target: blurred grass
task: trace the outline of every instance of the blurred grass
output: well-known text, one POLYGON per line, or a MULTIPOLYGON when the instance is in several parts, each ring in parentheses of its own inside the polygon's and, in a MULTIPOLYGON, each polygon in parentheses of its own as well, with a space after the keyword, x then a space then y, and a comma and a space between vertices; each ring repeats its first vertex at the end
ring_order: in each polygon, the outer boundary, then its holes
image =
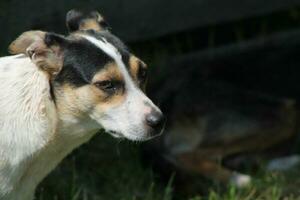
POLYGON ((300 170, 290 171, 284 174, 272 172, 265 172, 263 166, 254 177, 253 185, 247 188, 240 190, 232 186, 220 186, 220 184, 208 181, 198 176, 191 177, 190 184, 193 191, 187 190, 189 184, 182 187, 174 185, 178 176, 174 175, 170 177, 168 183, 163 182, 158 171, 154 172, 150 165, 144 164, 146 159, 141 153, 140 144, 124 141, 118 141, 105 134, 99 134, 88 144, 77 150, 70 156, 52 173, 48 176, 40 186, 37 193, 37 200, 282 200, 300 200, 300 170))
POLYGON ((142 160, 139 148, 139 144, 132 143, 127 141, 118 141, 105 134, 99 134, 88 144, 77 150, 70 156, 43 182, 38 190, 37 199, 44 200, 56 199, 63 200, 74 200, 85 199, 92 200, 99 199, 122 200, 140 200, 138 199, 148 200, 157 199, 168 200, 172 199, 172 192, 171 183, 163 185, 156 179, 158 178, 153 172, 150 166, 142 166, 142 160))

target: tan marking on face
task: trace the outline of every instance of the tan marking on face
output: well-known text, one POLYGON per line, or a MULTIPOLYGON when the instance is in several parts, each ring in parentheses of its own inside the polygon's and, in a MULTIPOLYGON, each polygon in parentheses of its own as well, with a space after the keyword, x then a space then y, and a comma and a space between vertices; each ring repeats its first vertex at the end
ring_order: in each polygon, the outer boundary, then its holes
MULTIPOLYGON (((140 59, 133 55, 131 55, 129 61, 129 63, 130 73, 136 83, 137 83, 139 82, 138 77, 139 79, 138 75, 139 69, 141 67, 147 68, 147 65, 142 61, 140 59)), ((145 85, 147 84, 145 84, 140 87, 142 88, 140 89, 145 90, 145 85)))
POLYGON ((119 94, 121 93, 114 95, 108 100, 107 98, 98 98, 95 102, 95 108, 97 111, 98 112, 104 112, 110 108, 118 106, 121 104, 125 101, 125 94, 119 94))
POLYGON ((136 81, 137 77, 137 76, 139 68, 140 62, 138 58, 133 55, 131 55, 129 61, 130 72, 132 76, 132 78, 133 76, 136 81))
POLYGON ((126 93, 122 90, 110 95, 96 86, 95 83, 99 81, 105 81, 110 80, 123 82, 123 77, 116 64, 114 63, 109 63, 102 69, 97 73, 95 75, 92 80, 91 84, 86 85, 78 88, 67 84, 63 85, 61 89, 63 94, 64 104, 60 105, 58 109, 60 113, 76 116, 77 118, 86 117, 87 114, 93 110, 99 113, 104 113, 108 109, 119 105, 124 102, 126 93))
POLYGON ((99 22, 95 19, 87 19, 83 21, 82 21, 79 26, 79 30, 87 30, 91 29, 97 31, 101 31, 102 29, 100 25, 99 26, 99 22))
POLYGON ((64 84, 64 85, 60 87, 57 91, 56 97, 58 98, 57 103, 58 101, 57 107, 58 113, 60 113, 63 115, 72 115, 78 117, 80 117, 82 114, 81 110, 83 109, 81 108, 77 108, 78 104, 76 89, 81 89, 79 88, 75 88, 72 86, 68 84, 64 84))
MULTIPOLYGON (((98 105, 96 106, 99 108, 104 109, 108 109, 109 107, 116 106, 124 101, 125 95, 125 91, 118 91, 114 94, 111 96, 107 96, 107 94, 100 89, 94 86, 93 87, 94 92, 98 94, 98 98, 96 101, 98 105)), ((119 81, 124 83, 124 79, 123 76, 116 63, 113 62, 106 65, 105 66, 100 72, 96 73, 92 80, 93 84, 99 81, 104 81, 108 80, 119 81)))
POLYGON ((111 62, 111 63, 106 64, 103 69, 102 69, 97 73, 94 76, 92 80, 92 83, 94 83, 98 81, 111 80, 116 80, 123 81, 123 76, 121 72, 115 62, 111 62))
POLYGON ((116 94, 108 98, 106 94, 102 91, 93 85, 89 84, 75 89, 72 85, 65 84, 62 88, 63 92, 63 96, 64 102, 58 105, 58 112, 64 115, 70 115, 80 119, 81 118, 88 117, 90 111, 95 111, 100 114, 105 113, 108 109, 119 105, 124 102, 125 98, 125 94, 116 94))

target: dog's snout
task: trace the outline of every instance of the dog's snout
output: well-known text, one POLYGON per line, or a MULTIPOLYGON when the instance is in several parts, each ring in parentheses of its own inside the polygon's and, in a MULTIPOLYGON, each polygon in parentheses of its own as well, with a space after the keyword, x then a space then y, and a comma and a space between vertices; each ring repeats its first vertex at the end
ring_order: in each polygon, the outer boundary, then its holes
POLYGON ((159 134, 163 128, 165 124, 165 120, 166 121, 164 116, 161 112, 155 111, 156 112, 152 112, 146 115, 146 121, 147 125, 154 129, 157 134, 159 134))

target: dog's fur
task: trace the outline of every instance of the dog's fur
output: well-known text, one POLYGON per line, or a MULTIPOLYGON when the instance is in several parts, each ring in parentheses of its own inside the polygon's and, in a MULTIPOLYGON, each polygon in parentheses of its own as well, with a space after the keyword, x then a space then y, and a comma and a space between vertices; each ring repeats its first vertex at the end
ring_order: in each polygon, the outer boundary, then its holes
POLYGON ((140 141, 149 139, 161 133, 164 125, 163 116, 161 112, 143 92, 146 80, 146 65, 139 59, 129 52, 126 46, 116 37, 108 31, 107 26, 100 14, 96 12, 85 14, 72 10, 67 15, 67 25, 71 35, 67 37, 53 33, 38 31, 25 32, 10 45, 10 52, 17 55, 0 58, 0 164, 0 199, 11 200, 33 200, 35 188, 46 175, 69 153, 75 148, 87 141, 101 128, 116 137, 140 141))

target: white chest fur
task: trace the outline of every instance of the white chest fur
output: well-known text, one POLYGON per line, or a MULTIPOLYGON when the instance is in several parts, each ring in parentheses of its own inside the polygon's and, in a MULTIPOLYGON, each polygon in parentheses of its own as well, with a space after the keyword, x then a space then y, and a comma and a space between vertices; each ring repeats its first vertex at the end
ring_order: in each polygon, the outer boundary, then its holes
MULTIPOLYGON (((65 156, 77 146, 86 141, 96 132, 92 130, 90 134, 85 134, 80 138, 70 138, 56 130, 67 130, 57 128, 61 126, 57 116, 56 109, 49 92, 49 84, 47 75, 41 71, 27 58, 20 55, 12 56, 0 58, 0 157, 0 199, 11 200, 29 200, 33 198, 34 190, 37 185, 65 156)), ((68 131, 72 132, 76 129, 68 131)))

